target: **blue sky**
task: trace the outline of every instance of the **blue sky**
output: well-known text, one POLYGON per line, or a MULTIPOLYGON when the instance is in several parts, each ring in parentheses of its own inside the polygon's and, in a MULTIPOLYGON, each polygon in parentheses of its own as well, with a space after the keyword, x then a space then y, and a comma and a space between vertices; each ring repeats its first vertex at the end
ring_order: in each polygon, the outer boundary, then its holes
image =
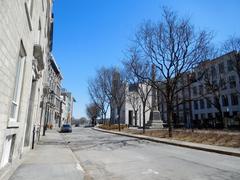
POLYGON ((87 82, 89 78, 94 77, 96 69, 102 66, 120 65, 124 56, 123 52, 129 45, 134 33, 139 25, 145 20, 159 21, 161 17, 161 6, 167 6, 178 12, 179 16, 190 16, 193 24, 198 28, 213 31, 215 35, 214 43, 220 43, 232 35, 240 36, 240 1, 238 0, 73 0, 69 1, 65 0, 54 0, 54 36, 53 53, 61 69, 64 79, 62 85, 67 89, 73 93, 77 101, 74 108, 74 117, 80 117, 85 116, 85 106, 89 101, 87 86, 87 82))

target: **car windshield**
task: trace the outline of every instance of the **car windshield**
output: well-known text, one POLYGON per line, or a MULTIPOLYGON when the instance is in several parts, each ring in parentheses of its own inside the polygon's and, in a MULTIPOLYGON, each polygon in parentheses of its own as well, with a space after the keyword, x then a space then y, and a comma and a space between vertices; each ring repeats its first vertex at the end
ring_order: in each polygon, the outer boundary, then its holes
POLYGON ((72 127, 68 124, 64 124, 66 125, 63 125, 63 127, 72 127))

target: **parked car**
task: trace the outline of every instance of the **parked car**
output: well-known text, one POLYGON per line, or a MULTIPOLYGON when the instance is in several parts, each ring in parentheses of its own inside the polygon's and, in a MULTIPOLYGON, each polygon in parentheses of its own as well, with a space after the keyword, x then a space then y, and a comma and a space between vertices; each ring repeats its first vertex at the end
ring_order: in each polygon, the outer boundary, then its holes
POLYGON ((67 132, 71 133, 72 132, 72 128, 70 124, 63 124, 61 128, 61 132, 63 133, 67 133, 67 132))

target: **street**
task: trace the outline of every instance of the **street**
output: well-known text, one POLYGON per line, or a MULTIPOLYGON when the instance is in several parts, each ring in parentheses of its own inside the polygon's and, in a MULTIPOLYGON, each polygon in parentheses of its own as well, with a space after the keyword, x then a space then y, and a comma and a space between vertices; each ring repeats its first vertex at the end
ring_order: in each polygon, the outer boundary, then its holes
POLYGON ((96 131, 89 128, 74 128, 73 133, 63 134, 65 141, 66 141, 83 168, 85 175, 85 179, 94 179, 98 180, 115 179, 138 179, 136 180, 144 179, 148 180, 157 179, 167 179, 198 180, 208 179, 215 180, 219 179, 240 180, 240 158, 224 155, 185 148, 163 144, 150 142, 133 138, 109 134, 96 131))

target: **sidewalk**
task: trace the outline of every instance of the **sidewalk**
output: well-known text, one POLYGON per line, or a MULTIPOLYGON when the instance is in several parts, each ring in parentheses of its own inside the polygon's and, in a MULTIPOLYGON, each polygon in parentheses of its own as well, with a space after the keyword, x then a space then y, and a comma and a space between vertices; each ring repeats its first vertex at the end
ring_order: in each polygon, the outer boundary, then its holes
POLYGON ((98 131, 109 133, 125 136, 137 138, 150 141, 172 145, 183 147, 200 150, 204 151, 217 153, 220 154, 229 155, 233 156, 240 157, 240 148, 234 148, 218 146, 202 144, 198 143, 187 142, 183 141, 176 140, 164 138, 159 138, 141 135, 127 133, 125 132, 121 132, 109 130, 99 129, 101 128, 94 127, 93 129, 97 130, 98 131))
POLYGON ((24 159, 23 163, 21 164, 10 178, 10 180, 62 180, 67 179, 71 180, 80 179, 84 179, 84 172, 77 160, 70 149, 67 145, 63 138, 61 134, 60 134, 55 130, 47 130, 46 136, 42 137, 40 142, 36 145, 35 149, 29 152, 24 159))

